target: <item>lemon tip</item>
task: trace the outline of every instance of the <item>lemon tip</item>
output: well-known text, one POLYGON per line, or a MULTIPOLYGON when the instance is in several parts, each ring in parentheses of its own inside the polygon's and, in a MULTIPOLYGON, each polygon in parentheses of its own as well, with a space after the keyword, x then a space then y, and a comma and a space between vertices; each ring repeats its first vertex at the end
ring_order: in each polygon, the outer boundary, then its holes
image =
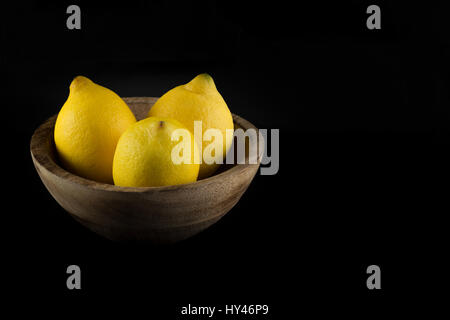
POLYGON ((70 85, 70 90, 75 90, 87 84, 93 83, 92 82, 92 81, 86 77, 79 75, 80 76, 76 76, 72 81, 70 85))
POLYGON ((187 83, 185 87, 189 90, 194 91, 200 91, 216 90, 216 87, 213 78, 207 73, 203 73, 198 75, 194 78, 188 83, 187 83))

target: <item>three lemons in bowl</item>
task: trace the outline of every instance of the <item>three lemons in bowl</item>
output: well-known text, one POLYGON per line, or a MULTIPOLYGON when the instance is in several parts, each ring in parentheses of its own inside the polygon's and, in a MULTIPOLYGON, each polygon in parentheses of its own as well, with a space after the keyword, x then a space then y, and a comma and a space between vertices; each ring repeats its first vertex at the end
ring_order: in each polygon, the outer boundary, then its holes
POLYGON ((153 106, 145 119, 137 121, 133 114, 124 101, 112 91, 95 83, 83 76, 76 77, 71 83, 69 97, 59 112, 54 129, 54 137, 57 154, 63 167, 77 175, 100 182, 131 187, 146 187, 172 185, 189 183, 212 175, 220 164, 204 161, 202 152, 212 141, 204 140, 202 136, 194 135, 194 127, 196 122, 201 124, 202 132, 212 129, 219 130, 222 140, 220 144, 223 149, 219 154, 225 155, 231 146, 233 130, 233 120, 227 105, 217 89, 211 76, 201 73, 188 83, 174 88, 165 93, 153 106), (173 155, 180 140, 189 147, 181 151, 189 161, 173 161, 173 155), (180 131, 188 134, 179 135, 180 131))

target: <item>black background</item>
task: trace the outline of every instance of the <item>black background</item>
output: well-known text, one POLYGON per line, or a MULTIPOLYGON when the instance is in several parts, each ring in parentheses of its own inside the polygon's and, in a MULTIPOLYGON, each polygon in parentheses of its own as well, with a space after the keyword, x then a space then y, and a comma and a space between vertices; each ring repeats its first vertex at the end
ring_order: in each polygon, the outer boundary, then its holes
MULTIPOLYGON (((179 314, 182 305, 270 304, 272 320, 299 316, 312 311, 316 316, 341 314, 362 317, 383 313, 386 307, 399 307, 399 314, 405 310, 400 298, 421 296, 420 287, 442 272, 440 245, 446 237, 440 217, 449 211, 445 199, 448 193, 449 131, 448 63, 450 34, 443 5, 376 1, 382 12, 382 30, 366 29, 366 7, 373 2, 360 1, 272 2, 211 1, 181 2, 152 1, 100 2, 77 1, 52 4, 39 0, 3 5, 1 24, 2 49, 3 181, 9 186, 3 202, 6 279, 9 295, 17 313, 34 312, 58 316, 79 314, 117 315, 121 312, 130 317, 183 319, 179 314), (55 202, 40 181, 29 155, 29 140, 37 126, 60 109, 68 95, 68 86, 75 75, 83 75, 123 96, 157 96, 203 72, 211 74, 230 109, 261 128, 280 129, 280 170, 276 176, 257 175, 242 199, 221 221, 197 236, 176 245, 157 247, 117 244, 104 239, 79 225, 55 202), (82 291, 68 291, 65 285, 67 265, 78 264, 82 271, 82 291), (382 291, 369 291, 366 287, 366 268, 375 263, 382 269, 382 291), (78 3, 82 13, 82 30, 66 29, 66 7, 78 3)), ((409 299, 409 310, 416 308, 409 299)))

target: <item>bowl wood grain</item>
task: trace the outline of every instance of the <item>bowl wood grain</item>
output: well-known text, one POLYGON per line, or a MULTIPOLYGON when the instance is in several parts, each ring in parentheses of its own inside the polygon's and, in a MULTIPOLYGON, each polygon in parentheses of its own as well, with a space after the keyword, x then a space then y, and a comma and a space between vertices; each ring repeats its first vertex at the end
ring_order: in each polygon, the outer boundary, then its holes
MULTIPOLYGON (((97 233, 111 240, 159 243, 172 243, 191 237, 215 223, 237 203, 250 184, 259 167, 263 150, 258 150, 257 164, 248 164, 248 154, 246 154, 246 164, 222 165, 216 174, 210 177, 193 183, 174 186, 139 188, 121 187, 85 179, 69 172, 61 167, 58 162, 53 137, 54 127, 57 114, 43 123, 34 133, 31 140, 30 149, 33 162, 37 172, 43 183, 55 200, 80 223, 97 233)), ((138 120, 143 119, 157 99, 150 97, 123 98, 138 120)), ((250 129, 257 130, 252 124, 233 114, 235 128, 250 129)))

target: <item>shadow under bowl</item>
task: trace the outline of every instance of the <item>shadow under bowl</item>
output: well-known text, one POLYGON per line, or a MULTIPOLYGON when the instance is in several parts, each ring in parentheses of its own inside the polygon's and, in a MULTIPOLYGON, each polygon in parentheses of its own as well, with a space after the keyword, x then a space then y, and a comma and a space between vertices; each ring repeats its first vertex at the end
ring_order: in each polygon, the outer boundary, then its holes
MULTIPOLYGON (((245 164, 221 165, 216 174, 208 178, 187 184, 172 186, 136 188, 115 186, 86 179, 71 173, 61 167, 58 163, 53 135, 57 115, 54 115, 37 128, 32 137, 30 147, 32 159, 37 172, 46 188, 57 202, 78 221, 91 230, 111 240, 154 243, 171 243, 187 239, 212 225, 228 212, 239 200, 250 184, 260 165, 262 150, 258 152, 256 164, 249 164, 249 153, 245 155, 245 164)), ((157 98, 147 97, 123 98, 138 120, 145 118, 152 105, 156 102, 157 98)), ((235 129, 241 128, 244 130, 251 129, 258 130, 252 124, 239 116, 233 115, 235 129)))

